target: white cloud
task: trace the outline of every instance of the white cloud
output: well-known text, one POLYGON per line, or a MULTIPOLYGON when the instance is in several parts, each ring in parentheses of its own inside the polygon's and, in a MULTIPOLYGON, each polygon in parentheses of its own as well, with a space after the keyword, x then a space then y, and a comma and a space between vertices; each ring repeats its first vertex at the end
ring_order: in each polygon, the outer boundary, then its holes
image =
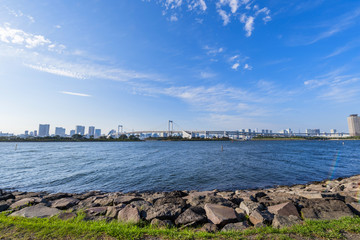
POLYGON ((176 15, 172 15, 170 18, 170 21, 173 22, 178 21, 178 19, 176 15))
POLYGON ((238 63, 234 63, 236 64, 233 64, 231 68, 234 70, 237 70, 239 68, 240 64, 238 63))
POLYGON ((26 66, 33 69, 43 72, 45 72, 57 75, 73 78, 80 79, 85 79, 87 78, 86 75, 82 74, 78 72, 73 71, 66 69, 59 68, 54 66, 44 66, 28 64, 23 64, 26 66))
POLYGON ((251 66, 247 64, 245 64, 244 67, 245 70, 252 70, 253 69, 252 66, 251 66))
POLYGON ((223 21, 223 25, 225 26, 226 25, 230 22, 230 14, 227 14, 224 10, 220 9, 219 8, 218 12, 221 17, 223 21))
POLYGON ((201 78, 205 79, 212 78, 216 76, 217 75, 211 72, 201 72, 200 75, 201 78))
POLYGON ((240 57, 238 56, 240 55, 235 55, 229 58, 230 63, 231 62, 232 62, 240 57))
POLYGON ((8 7, 5 7, 6 10, 7 8, 8 14, 9 14, 13 16, 18 18, 19 17, 25 17, 32 23, 36 22, 35 21, 35 20, 32 16, 24 14, 22 11, 18 10, 16 11, 8 7))
POLYGON ((193 0, 189 2, 188 7, 189 10, 193 10, 197 8, 202 9, 200 10, 205 11, 207 10, 207 6, 204 0, 193 0))
POLYGON ((205 50, 206 50, 208 55, 210 55, 214 56, 218 54, 223 52, 224 50, 222 47, 218 48, 210 47, 207 45, 202 48, 205 50))
POLYGON ((7 43, 9 43, 26 46, 26 48, 35 48, 40 46, 47 45, 51 44, 51 41, 45 38, 44 36, 40 35, 36 35, 27 33, 22 30, 13 28, 11 28, 9 23, 5 23, 3 27, 0 26, 0 41, 7 43))
POLYGON ((243 14, 240 19, 241 22, 245 24, 244 29, 246 32, 246 36, 249 37, 252 35, 252 31, 254 30, 254 19, 256 19, 252 16, 247 17, 245 14, 243 14))
POLYGON ((86 94, 82 93, 78 93, 65 91, 60 91, 60 93, 68 95, 78 96, 83 97, 91 97, 91 95, 86 94))
POLYGON ((60 25, 55 25, 55 28, 59 29, 63 27, 60 25))

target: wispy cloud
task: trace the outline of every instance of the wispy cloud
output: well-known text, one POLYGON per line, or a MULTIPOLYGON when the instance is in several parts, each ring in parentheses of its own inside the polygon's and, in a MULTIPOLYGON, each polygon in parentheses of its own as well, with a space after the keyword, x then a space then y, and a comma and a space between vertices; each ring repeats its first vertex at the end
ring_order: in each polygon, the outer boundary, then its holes
POLYGON ((66 91, 60 91, 60 93, 68 95, 78 96, 83 97, 90 97, 92 96, 87 94, 81 93, 72 92, 66 91))
POLYGON ((239 63, 234 63, 236 64, 233 64, 231 68, 234 70, 238 70, 238 69, 240 65, 239 63))
POLYGON ((28 21, 30 21, 32 23, 36 22, 35 21, 34 17, 30 16, 32 15, 24 14, 22 11, 18 10, 14 10, 6 6, 5 5, 5 9, 9 12, 7 13, 13 16, 18 18, 19 17, 26 17, 28 21))
POLYGON ((245 70, 251 70, 254 68, 248 64, 245 64, 244 67, 245 70))
POLYGON ((207 45, 206 45, 202 48, 207 51, 205 52, 209 55, 214 56, 218 54, 223 52, 224 50, 224 48, 220 47, 221 48, 211 47, 207 45))
POLYGON ((312 89, 316 90, 318 94, 318 98, 325 100, 329 100, 337 102, 345 102, 354 101, 360 98, 360 76, 357 74, 344 74, 346 68, 340 68, 326 74, 316 77, 310 80, 304 81, 304 85, 309 89, 312 90, 312 89))
POLYGON ((359 46, 360 44, 360 40, 354 40, 356 41, 352 41, 348 43, 343 46, 336 49, 331 53, 328 55, 324 57, 324 59, 331 58, 339 55, 349 50, 359 46))
POLYGON ((256 19, 252 16, 246 16, 246 14, 243 14, 240 19, 241 22, 245 24, 244 27, 245 32, 246 30, 246 36, 249 37, 252 35, 252 31, 254 30, 254 19, 256 19))

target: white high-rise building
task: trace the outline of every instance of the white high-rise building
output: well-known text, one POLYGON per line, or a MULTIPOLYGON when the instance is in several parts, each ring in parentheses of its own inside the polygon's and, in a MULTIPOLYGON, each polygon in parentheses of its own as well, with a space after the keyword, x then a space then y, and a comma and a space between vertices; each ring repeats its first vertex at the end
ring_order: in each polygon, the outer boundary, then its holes
POLYGON ((97 138, 99 138, 101 135, 101 129, 95 129, 95 133, 94 137, 97 138))
POLYGON ((66 132, 65 128, 60 127, 56 127, 55 131, 55 135, 57 135, 61 137, 64 137, 65 135, 65 130, 66 132))
POLYGON ((85 135, 85 126, 81 126, 80 125, 76 126, 76 134, 83 135, 81 136, 85 135))
POLYGON ((93 126, 89 126, 88 135, 90 136, 94 136, 95 134, 95 127, 93 126))
POLYGON ((350 136, 360 136, 360 116, 359 118, 358 114, 352 114, 346 119, 348 120, 348 124, 349 132, 350 136))
POLYGON ((50 126, 49 124, 39 124, 39 129, 38 136, 40 137, 44 137, 49 136, 49 132, 50 126))

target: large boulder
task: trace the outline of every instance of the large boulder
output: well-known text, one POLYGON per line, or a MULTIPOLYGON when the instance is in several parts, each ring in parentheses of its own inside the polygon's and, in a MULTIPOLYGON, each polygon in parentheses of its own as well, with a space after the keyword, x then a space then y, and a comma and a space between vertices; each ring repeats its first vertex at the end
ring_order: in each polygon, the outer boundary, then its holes
POLYGON ((312 199, 314 200, 309 200, 304 204, 304 208, 301 209, 301 213, 303 218, 306 219, 310 219, 314 220, 318 219, 325 220, 338 219, 342 217, 350 216, 354 216, 354 214, 347 205, 343 202, 339 200, 328 200, 316 199, 318 200, 312 199))
POLYGON ((112 218, 116 218, 118 216, 118 212, 126 206, 124 203, 123 205, 115 206, 108 206, 107 209, 106 213, 106 217, 112 218))
POLYGON ((0 212, 5 211, 9 208, 9 206, 5 201, 1 201, 0 204, 0 212))
POLYGON ((103 216, 105 215, 107 211, 107 207, 91 207, 93 208, 89 208, 85 210, 86 215, 91 219, 92 217, 99 216, 103 216))
POLYGON ((266 210, 262 211, 256 209, 249 215, 249 219, 252 224, 254 225, 258 225, 260 223, 267 224, 271 224, 274 216, 266 210))
POLYGON ((284 216, 288 216, 293 215, 297 217, 300 217, 296 207, 295 206, 292 202, 287 202, 285 203, 280 204, 276 205, 270 206, 266 209, 271 213, 277 215, 284 216))
POLYGON ((115 205, 122 204, 120 203, 127 204, 128 204, 134 201, 144 200, 140 197, 136 196, 132 196, 124 195, 125 196, 120 196, 114 199, 113 201, 115 205))
POLYGON ((218 228, 216 224, 211 223, 208 223, 204 224, 200 230, 201 231, 212 233, 214 233, 218 231, 218 228))
POLYGON ((261 203, 250 201, 244 201, 240 204, 239 208, 244 210, 248 216, 249 215, 254 211, 257 210, 261 210, 260 211, 265 209, 264 205, 261 204, 261 203))
POLYGON ((182 211, 182 207, 181 206, 177 206, 170 203, 167 203, 167 204, 156 206, 153 207, 146 211, 146 220, 151 220, 155 218, 157 218, 161 220, 174 220, 180 215, 182 211))
POLYGON ((141 219, 140 214, 138 210, 135 206, 131 205, 127 205, 127 206, 120 210, 118 214, 118 220, 123 222, 127 222, 136 223, 140 222, 141 219))
POLYGON ((231 223, 227 224, 223 227, 221 231, 223 232, 232 231, 241 231, 249 227, 250 227, 248 223, 247 225, 247 222, 238 222, 236 223, 231 223))
POLYGON ((273 220, 272 225, 274 228, 278 228, 289 227, 296 224, 300 224, 302 221, 298 216, 290 215, 289 216, 275 215, 273 220))
POLYGON ((25 207, 38 203, 39 203, 43 200, 41 198, 33 197, 31 198, 24 198, 10 205, 10 208, 15 209, 17 209, 25 207))
POLYGON ((0 196, 0 201, 5 201, 9 199, 15 199, 15 196, 11 193, 6 193, 2 192, 4 193, 0 196))
POLYGON ((66 193, 53 193, 55 194, 50 194, 43 197, 44 200, 48 201, 52 201, 63 198, 67 198, 72 197, 72 194, 66 193))
POLYGON ((63 210, 69 209, 69 208, 74 206, 80 202, 79 200, 71 197, 67 198, 62 198, 54 201, 51 205, 53 207, 63 210))
POLYGON ((170 204, 182 207, 182 208, 186 207, 186 202, 183 198, 177 197, 163 197, 165 198, 160 198, 155 201, 154 205, 155 207, 160 206, 166 204, 170 204))
POLYGON ((207 204, 204 206, 205 212, 206 210, 206 215, 209 221, 214 224, 223 226, 227 224, 228 223, 235 222, 237 221, 237 217, 235 212, 233 208, 228 207, 220 205, 211 204, 207 204))
POLYGON ((151 224, 152 226, 156 226, 162 228, 169 228, 174 226, 175 225, 171 222, 173 221, 167 220, 162 220, 155 218, 151 221, 150 225, 151 224))
POLYGON ((184 225, 192 223, 194 225, 205 222, 206 220, 205 214, 205 210, 199 207, 190 207, 190 208, 186 210, 182 213, 179 216, 175 221, 175 224, 178 225, 184 225))
POLYGON ((33 218, 32 217, 42 218, 51 217, 56 215, 60 213, 61 211, 55 208, 45 207, 47 206, 41 205, 37 205, 29 207, 28 207, 12 213, 10 216, 17 216, 33 218))

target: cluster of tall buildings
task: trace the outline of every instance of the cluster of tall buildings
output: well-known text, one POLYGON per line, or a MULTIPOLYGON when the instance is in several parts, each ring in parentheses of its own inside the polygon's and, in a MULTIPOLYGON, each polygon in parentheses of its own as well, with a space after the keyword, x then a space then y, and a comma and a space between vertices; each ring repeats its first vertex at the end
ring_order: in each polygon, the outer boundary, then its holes
MULTIPOLYGON (((97 129, 96 130, 94 126, 89 126, 88 131, 89 132, 85 133, 85 126, 77 125, 74 130, 70 130, 69 134, 67 136, 66 131, 66 129, 62 127, 56 127, 54 136, 66 137, 70 136, 71 137, 76 134, 83 136, 91 137, 92 135, 95 139, 101 136, 101 129, 97 129)), ((39 129, 38 134, 37 136, 41 137, 45 137, 50 136, 50 124, 39 124, 39 129)))
POLYGON ((350 136, 360 136, 360 116, 359 118, 358 114, 352 114, 346 119, 348 120, 348 124, 349 132, 350 136))

